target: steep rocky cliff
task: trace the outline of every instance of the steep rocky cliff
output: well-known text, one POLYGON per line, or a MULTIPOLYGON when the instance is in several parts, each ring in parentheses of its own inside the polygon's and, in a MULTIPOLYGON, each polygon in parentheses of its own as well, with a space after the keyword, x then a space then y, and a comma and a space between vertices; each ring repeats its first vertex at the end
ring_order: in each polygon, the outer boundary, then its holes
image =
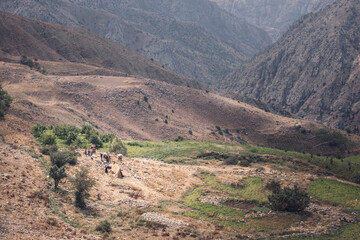
POLYGON ((271 40, 265 31, 249 24, 245 21, 234 16, 223 10, 215 4, 206 0, 192 1, 175 1, 153 0, 149 1, 137 0, 132 1, 76 0, 67 1, 63 0, 56 1, 34 0, 2 0, 0 4, 0 9, 19 15, 53 23, 84 28, 121 43, 183 74, 207 83, 216 83, 227 74, 238 67, 240 62, 253 55, 270 44, 271 40))
POLYGON ((340 0, 332 4, 327 8, 315 14, 309 14, 297 21, 282 38, 266 51, 259 55, 236 71, 231 74, 222 82, 227 89, 235 90, 244 95, 258 99, 270 105, 282 108, 304 118, 314 120, 340 128, 359 133, 360 117, 360 83, 359 79, 360 57, 360 2, 356 0, 340 0))
POLYGON ((237 16, 245 19, 250 23, 266 30, 273 40, 275 41, 287 30, 290 25, 300 17, 311 12, 316 12, 336 0, 211 0, 227 11, 237 16))

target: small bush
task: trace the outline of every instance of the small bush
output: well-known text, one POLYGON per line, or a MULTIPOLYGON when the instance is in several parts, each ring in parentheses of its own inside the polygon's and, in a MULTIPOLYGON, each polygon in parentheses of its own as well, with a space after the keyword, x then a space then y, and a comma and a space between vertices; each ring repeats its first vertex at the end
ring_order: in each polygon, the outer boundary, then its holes
POLYGON ((55 152, 50 155, 50 158, 52 165, 55 165, 59 167, 59 168, 67 164, 68 163, 72 165, 76 165, 77 161, 77 158, 76 153, 67 151, 62 151, 64 152, 55 152))
POLYGON ((60 139, 66 140, 68 136, 68 126, 64 124, 60 124, 62 125, 56 125, 54 128, 54 132, 55 136, 59 138, 60 139))
POLYGON ((73 143, 76 139, 77 138, 77 134, 74 132, 69 132, 66 140, 66 144, 69 145, 73 143))
POLYGON ((310 202, 310 198, 307 192, 303 191, 296 186, 293 189, 285 187, 284 189, 281 189, 268 197, 270 204, 271 209, 277 211, 299 212, 304 210, 308 206, 310 202))
POLYGON ((43 145, 55 145, 56 143, 56 138, 53 134, 47 133, 48 134, 43 134, 41 137, 40 141, 42 144, 43 145))
POLYGON ((32 133, 35 138, 37 138, 41 137, 41 136, 44 132, 46 129, 46 127, 45 126, 41 124, 38 124, 32 127, 32 133))
POLYGON ((224 165, 237 165, 239 161, 237 157, 230 157, 228 158, 224 161, 224 165))
POLYGON ((1 84, 0 87, 0 120, 4 120, 5 116, 5 115, 10 107, 11 101, 12 103, 12 99, 11 97, 6 91, 2 89, 1 84))
POLYGON ((102 142, 107 143, 111 142, 116 136, 114 135, 116 134, 103 134, 105 135, 101 135, 100 138, 102 142))
POLYGON ((103 147, 103 143, 99 137, 100 136, 95 135, 91 135, 90 140, 90 142, 96 146, 98 148, 99 148, 103 147))
POLYGON ((86 204, 85 200, 90 197, 89 193, 91 189, 94 185, 95 184, 95 180, 90 177, 89 174, 89 170, 86 168, 81 168, 75 175, 75 177, 70 179, 75 191, 74 193, 75 195, 75 206, 80 208, 82 209, 86 208, 86 204))
POLYGON ((35 66, 35 65, 32 59, 29 58, 24 55, 22 55, 20 59, 20 64, 29 66, 31 68, 35 66))
POLYGON ((117 138, 114 138, 109 146, 109 151, 117 154, 121 154, 125 156, 127 155, 127 149, 121 140, 122 139, 120 139, 116 137, 117 138))
POLYGON ((250 162, 248 160, 244 159, 242 159, 239 164, 240 166, 245 167, 249 167, 250 166, 250 162))
POLYGON ((84 124, 86 125, 82 125, 81 133, 84 134, 90 133, 93 129, 90 125, 84 124))
POLYGON ((78 136, 73 143, 73 145, 77 147, 78 148, 87 148, 88 142, 84 139, 78 136))
POLYGON ((58 189, 58 185, 61 180, 67 176, 65 172, 65 170, 63 166, 61 167, 56 166, 58 165, 53 165, 50 169, 49 173, 49 177, 51 177, 54 181, 54 188, 55 190, 58 189))
POLYGON ((45 155, 49 155, 57 151, 58 151, 58 149, 56 145, 55 144, 53 145, 46 145, 41 148, 41 153, 45 155))
POLYGON ((178 142, 180 142, 184 140, 184 138, 180 136, 179 136, 173 141, 178 142))
POLYGON ((104 233, 110 233, 112 231, 110 222, 109 222, 106 220, 102 221, 96 226, 96 231, 98 231, 104 233))

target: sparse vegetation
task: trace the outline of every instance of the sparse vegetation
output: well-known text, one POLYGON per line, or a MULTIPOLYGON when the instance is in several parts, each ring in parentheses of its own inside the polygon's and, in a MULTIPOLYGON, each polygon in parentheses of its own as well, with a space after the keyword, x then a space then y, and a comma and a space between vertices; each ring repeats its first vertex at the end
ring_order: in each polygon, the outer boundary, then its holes
POLYGON ((110 222, 106 220, 99 222, 99 224, 97 225, 95 230, 103 233, 110 233, 112 231, 110 222))

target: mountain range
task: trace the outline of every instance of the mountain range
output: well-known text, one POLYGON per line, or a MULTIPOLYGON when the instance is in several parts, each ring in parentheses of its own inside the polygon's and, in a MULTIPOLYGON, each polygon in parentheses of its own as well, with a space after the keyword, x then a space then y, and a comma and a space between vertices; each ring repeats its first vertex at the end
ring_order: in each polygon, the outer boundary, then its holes
POLYGON ((5 0, 0 2, 0 9, 14 14, 39 20, 63 25, 81 27, 109 38, 156 60, 180 73, 206 83, 217 83, 225 75, 239 66, 242 62, 270 44, 271 40, 265 31, 248 23, 244 20, 236 17, 207 0, 189 1, 170 1, 158 0, 144 1, 140 0, 126 1, 62 0, 58 1, 32 0, 5 0))
MULTIPOLYGON (((17 56, 24 55, 28 57, 44 60, 87 64, 104 68, 106 69, 96 74, 117 75, 123 76, 130 75, 154 79, 181 85, 199 88, 201 84, 170 69, 164 67, 160 64, 130 49, 103 37, 79 28, 68 27, 36 21, 31 19, 20 17, 4 12, 0 12, 0 32, 3 37, 0 42, 0 50, 3 52, 2 57, 4 57, 4 53, 17 56)), ((47 71, 53 71, 51 68, 47 71)))
POLYGON ((280 38, 283 33, 287 30, 289 26, 302 16, 309 13, 319 11, 336 0, 210 0, 216 3, 225 10, 238 17, 243 18, 250 23, 263 29, 267 32, 274 42, 275 41, 280 38))
POLYGON ((288 111, 300 117, 316 121, 352 132, 359 133, 360 111, 360 86, 359 82, 360 60, 360 2, 355 0, 340 0, 332 4, 327 8, 317 13, 312 13, 305 16, 292 25, 288 31, 276 43, 231 74, 223 81, 222 86, 230 90, 234 90, 243 95, 260 100, 265 103, 288 111))

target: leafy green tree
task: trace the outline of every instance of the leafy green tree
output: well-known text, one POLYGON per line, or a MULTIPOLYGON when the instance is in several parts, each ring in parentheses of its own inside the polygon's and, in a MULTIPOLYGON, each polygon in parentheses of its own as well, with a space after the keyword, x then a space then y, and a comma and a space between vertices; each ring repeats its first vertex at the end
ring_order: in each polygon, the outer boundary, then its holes
POLYGON ((41 136, 44 132, 46 130, 46 126, 45 126, 41 124, 38 124, 32 127, 32 133, 35 138, 37 138, 41 137, 41 136))
POLYGON ((77 137, 73 143, 77 148, 87 148, 88 144, 88 142, 84 139, 78 136, 77 137))
POLYGON ((59 169, 68 163, 72 165, 75 165, 77 162, 77 158, 75 153, 67 151, 63 151, 61 152, 55 152, 50 155, 50 159, 53 166, 54 165, 58 166, 59 169))
POLYGON ((113 139, 109 146, 109 151, 117 154, 121 153, 122 155, 126 156, 127 152, 127 149, 121 140, 122 139, 120 139, 116 137, 116 138, 113 139))
POLYGON ((54 181, 54 189, 56 190, 58 189, 58 185, 61 180, 67 176, 65 170, 64 166, 59 168, 57 165, 53 165, 50 169, 49 173, 49 177, 51 177, 54 181))
POLYGON ((103 147, 103 143, 99 137, 98 135, 91 135, 90 140, 90 142, 96 146, 98 148, 99 148, 103 147))
POLYGON ((40 140, 43 145, 52 145, 56 144, 56 138, 53 134, 47 133, 46 133, 42 135, 40 140))
POLYGON ((70 180, 75 190, 74 195, 75 193, 75 206, 80 208, 82 209, 86 208, 86 204, 85 200, 89 198, 89 193, 91 189, 95 184, 95 180, 89 176, 89 170, 86 168, 82 167, 75 175, 75 177, 71 179, 70 180))
POLYGON ((102 141, 102 142, 107 143, 112 141, 116 136, 113 134, 103 134, 105 135, 101 135, 100 137, 102 141))
POLYGON ((0 87, 0 120, 4 120, 5 119, 5 115, 10 107, 12 100, 11 96, 4 90, 3 91, 1 84, 0 87))
POLYGON ((54 129, 54 133, 57 137, 61 139, 66 140, 68 136, 68 129, 67 125, 63 124, 59 124, 61 125, 56 125, 54 129))
POLYGON ((76 139, 77 138, 77 134, 74 132, 69 132, 66 140, 66 144, 69 145, 73 143, 76 139))

